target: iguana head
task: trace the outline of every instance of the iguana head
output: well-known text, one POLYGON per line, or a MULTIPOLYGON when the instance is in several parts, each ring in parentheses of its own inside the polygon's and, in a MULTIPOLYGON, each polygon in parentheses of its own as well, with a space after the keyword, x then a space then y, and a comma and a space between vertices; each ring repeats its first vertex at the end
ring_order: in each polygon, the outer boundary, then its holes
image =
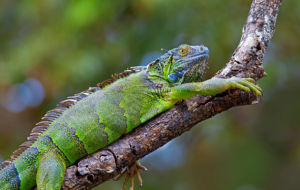
POLYGON ((198 82, 202 81, 204 75, 206 70, 208 58, 209 56, 209 52, 208 48, 202 45, 198 46, 191 46, 184 44, 178 47, 168 51, 164 50, 166 53, 154 62, 150 63, 147 69, 150 75, 158 75, 164 78, 174 85, 182 84, 185 83, 198 82))

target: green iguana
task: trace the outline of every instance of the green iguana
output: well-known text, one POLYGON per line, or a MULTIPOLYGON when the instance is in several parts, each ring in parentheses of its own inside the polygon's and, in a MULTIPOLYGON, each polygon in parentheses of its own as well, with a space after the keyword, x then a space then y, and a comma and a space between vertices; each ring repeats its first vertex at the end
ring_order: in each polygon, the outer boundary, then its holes
MULTIPOLYGON (((114 80, 107 80, 94 87, 70 97, 59 103, 57 107, 47 112, 43 118, 32 131, 27 142, 23 143, 13 154, 10 160, 4 161, 0 168, 0 190, 29 190, 36 186, 40 190, 59 190, 62 185, 66 168, 74 163, 79 159, 104 147, 117 140, 122 135, 128 133, 142 123, 170 108, 182 99, 188 99, 198 94, 203 95, 214 95, 230 89, 238 88, 247 92, 251 90, 259 97, 263 94, 261 89, 254 84, 254 80, 250 78, 243 79, 234 77, 227 79, 215 78, 201 82, 206 70, 209 53, 208 48, 202 45, 198 46, 181 45, 169 51, 165 50, 165 54, 147 66, 133 67, 122 73, 113 75, 114 80)), ((139 180, 141 180, 138 169, 146 169, 138 164, 133 169, 139 180)), ((131 176, 131 189, 133 189, 133 176, 131 176)), ((129 180, 127 176, 124 183, 129 180)))

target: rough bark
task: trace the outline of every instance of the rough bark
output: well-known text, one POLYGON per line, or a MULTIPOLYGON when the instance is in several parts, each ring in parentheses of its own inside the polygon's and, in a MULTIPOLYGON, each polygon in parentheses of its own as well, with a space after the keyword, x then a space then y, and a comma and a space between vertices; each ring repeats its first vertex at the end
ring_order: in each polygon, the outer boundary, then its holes
MULTIPOLYGON (((174 138, 179 136, 203 120, 207 119, 230 108, 237 106, 254 104, 259 102, 253 93, 249 93, 239 90, 231 90, 221 94, 210 96, 196 96, 186 101, 182 101, 167 111, 157 116, 134 130, 117 141, 93 154, 82 159, 76 164, 67 168, 62 189, 67 190, 73 189, 88 190, 112 178, 120 173, 121 169, 139 159, 159 148, 174 138)), ((266 76, 262 63, 271 38, 275 30, 275 23, 282 0, 253 0, 247 20, 243 28, 242 37, 240 42, 227 65, 220 71, 214 77, 228 78, 232 76, 243 77, 251 77, 257 80, 266 76)))

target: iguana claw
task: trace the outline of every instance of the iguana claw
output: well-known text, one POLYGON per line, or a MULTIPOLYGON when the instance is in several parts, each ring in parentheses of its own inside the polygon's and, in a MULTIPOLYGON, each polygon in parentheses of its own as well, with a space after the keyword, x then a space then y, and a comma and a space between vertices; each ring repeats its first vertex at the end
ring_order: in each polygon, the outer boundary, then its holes
POLYGON ((263 95, 263 92, 261 88, 257 85, 255 80, 251 78, 241 78, 233 77, 229 79, 231 84, 232 85, 236 88, 239 88, 247 92, 253 91, 256 95, 257 96, 257 100, 252 102, 252 104, 256 104, 256 103, 260 102, 263 95))
POLYGON ((125 190, 126 188, 127 183, 130 178, 130 190, 134 190, 134 176, 136 175, 139 182, 140 186, 142 186, 142 179, 139 170, 141 169, 145 171, 147 170, 147 168, 141 165, 140 160, 139 160, 130 165, 125 167, 122 171, 114 180, 115 181, 119 180, 126 172, 126 176, 122 187, 122 190, 125 190))
POLYGON ((241 78, 233 77, 229 79, 229 83, 232 87, 237 88, 238 88, 247 92, 253 91, 257 96, 257 97, 261 97, 262 95, 262 90, 259 86, 255 85, 255 83, 254 79, 250 78, 241 78))

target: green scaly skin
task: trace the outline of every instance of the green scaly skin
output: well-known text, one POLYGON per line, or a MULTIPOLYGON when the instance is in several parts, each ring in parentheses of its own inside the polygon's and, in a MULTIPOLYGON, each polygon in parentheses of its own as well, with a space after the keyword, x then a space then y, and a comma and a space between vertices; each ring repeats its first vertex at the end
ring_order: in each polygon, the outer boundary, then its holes
POLYGON ((59 190, 62 184, 66 167, 70 166, 79 159, 104 147, 116 140, 122 135, 128 133, 133 129, 158 114, 170 108, 180 100, 190 98, 197 94, 204 95, 211 95, 220 93, 229 89, 239 88, 247 92, 251 90, 259 96, 261 96, 261 89, 253 84, 253 79, 249 78, 244 79, 238 78, 222 79, 216 78, 201 82, 206 70, 209 51, 205 46, 194 46, 182 45, 167 52, 161 57, 144 68, 139 72, 118 80, 102 89, 95 92, 79 101, 74 105, 62 113, 62 115, 56 119, 50 124, 48 129, 40 135, 34 144, 33 144, 11 163, 0 171, 0 190, 30 190, 36 185, 39 190, 59 190))

